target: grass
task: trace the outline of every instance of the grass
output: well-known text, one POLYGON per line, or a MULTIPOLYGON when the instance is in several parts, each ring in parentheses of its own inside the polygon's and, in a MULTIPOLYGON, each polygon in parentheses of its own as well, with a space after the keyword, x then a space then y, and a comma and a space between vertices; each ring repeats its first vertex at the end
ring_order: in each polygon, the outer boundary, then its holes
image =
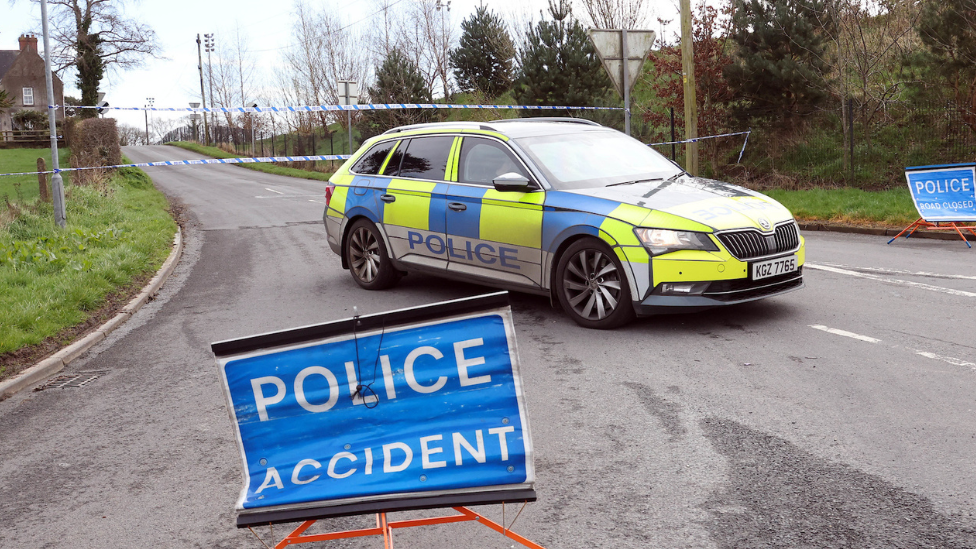
MULTIPOLYGON (((33 172, 37 171, 37 158, 44 158, 47 170, 52 169, 50 148, 14 148, 0 150, 0 174, 7 173, 14 173, 33 172)), ((39 197, 38 175, 25 175, 23 176, 0 176, 0 202, 30 203, 39 197)), ((70 151, 66 148, 59 148, 59 162, 61 167, 67 167, 70 151)), ((69 174, 62 174, 63 181, 68 184, 69 174)), ((50 185, 50 174, 48 177, 48 185, 50 185)))
MULTIPOLYGON (((253 164, 237 164, 237 166, 270 174, 302 178, 316 180, 327 181, 332 174, 327 172, 311 171, 283 166, 272 163, 257 163, 253 164)), ((172 142, 168 144, 216 158, 236 158, 239 156, 215 147, 210 147, 190 142, 172 142)))
POLYGON ((896 227, 904 227, 919 217, 906 186, 883 191, 867 191, 852 188, 828 189, 792 190, 770 189, 762 192, 777 200, 790 210, 798 220, 815 220, 860 225, 880 225, 896 227))
MULTIPOLYGON (((67 329, 85 322, 92 313, 104 305, 107 297, 131 284, 135 280, 157 270, 169 253, 176 226, 168 211, 168 203, 143 171, 124 167, 103 184, 89 187, 66 186, 67 228, 61 229, 54 224, 52 205, 38 201, 5 207, 18 210, 15 219, 0 229, 0 323, 0 358, 13 351, 54 338, 67 329)), ((1 158, 11 151, 0 151, 1 158)))

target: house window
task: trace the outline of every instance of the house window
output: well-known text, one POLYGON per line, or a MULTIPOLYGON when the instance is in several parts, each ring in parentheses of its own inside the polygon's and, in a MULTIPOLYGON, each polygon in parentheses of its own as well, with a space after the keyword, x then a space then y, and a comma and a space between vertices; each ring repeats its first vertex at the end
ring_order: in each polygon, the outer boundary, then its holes
POLYGON ((32 87, 24 87, 23 90, 23 106, 34 106, 34 95, 32 87))

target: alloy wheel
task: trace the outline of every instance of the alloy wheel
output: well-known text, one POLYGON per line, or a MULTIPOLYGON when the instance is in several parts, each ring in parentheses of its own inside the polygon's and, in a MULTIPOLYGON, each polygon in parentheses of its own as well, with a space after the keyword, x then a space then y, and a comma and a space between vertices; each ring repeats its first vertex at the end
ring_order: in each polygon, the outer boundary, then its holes
POLYGON ((570 259, 563 273, 562 287, 568 302, 576 314, 587 320, 596 321, 605 319, 617 308, 621 297, 621 275, 612 258, 600 250, 583 249, 570 259))
POLYGON ((353 271, 357 278, 368 284, 372 282, 379 273, 381 254, 378 242, 375 235, 366 227, 359 227, 350 235, 349 248, 349 260, 353 271))

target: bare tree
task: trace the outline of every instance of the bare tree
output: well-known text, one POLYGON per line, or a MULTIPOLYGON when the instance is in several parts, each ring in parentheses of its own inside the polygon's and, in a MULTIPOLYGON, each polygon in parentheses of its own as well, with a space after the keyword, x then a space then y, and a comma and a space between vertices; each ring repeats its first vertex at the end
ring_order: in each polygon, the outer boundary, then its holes
POLYGON ((410 46, 404 49, 421 70, 428 81, 428 87, 432 88, 434 81, 440 79, 445 100, 450 96, 449 71, 449 53, 457 39, 456 31, 450 20, 450 12, 445 3, 439 0, 417 0, 411 6, 408 19, 408 24, 401 27, 407 34, 399 43, 410 46))
MULTIPOLYGON (((364 42, 329 9, 323 8, 316 10, 303 1, 296 3, 296 17, 293 32, 295 39, 294 47, 285 55, 289 77, 284 79, 279 78, 279 84, 284 80, 302 102, 311 105, 339 104, 337 84, 340 81, 354 80, 360 84, 360 89, 365 89, 365 84, 370 72, 369 56, 363 56, 356 45, 364 42)), ((338 115, 334 112, 321 111, 314 114, 325 138, 331 136, 329 128, 330 123, 338 122, 343 128, 347 128, 347 121, 358 119, 358 112, 354 116, 338 115)))
MULTIPOLYGON (((68 68, 76 68, 78 75, 78 85, 81 91, 83 105, 95 105, 100 82, 106 70, 116 67, 122 69, 140 66, 147 55, 155 57, 158 51, 155 33, 149 26, 125 17, 123 0, 49 0, 53 45, 52 59, 58 73, 62 76, 68 68)), ((86 109, 84 115, 95 116, 94 110, 86 109)))
POLYGON ((850 111, 843 106, 849 100, 855 101, 859 107, 862 128, 866 142, 870 145, 870 126, 883 116, 890 104, 913 78, 906 78, 902 70, 902 61, 907 54, 922 47, 915 31, 921 12, 919 5, 911 0, 839 0, 828 3, 827 17, 818 21, 835 46, 827 50, 835 56, 828 65, 831 72, 824 75, 830 93, 841 102, 844 138, 849 144, 850 111))
MULTIPOLYGON (((220 41, 215 51, 216 57, 213 62, 214 86, 212 97, 212 105, 218 108, 232 108, 249 106, 255 102, 257 95, 253 84, 255 69, 255 64, 250 52, 246 36, 237 28, 234 34, 234 40, 230 45, 225 41, 220 41)), ((234 113, 228 112, 223 114, 227 126, 231 128, 234 142, 240 143, 239 135, 242 130, 250 131, 251 115, 244 113, 234 113)))
POLYGON ((123 124, 117 124, 117 130, 120 142, 120 146, 127 146, 140 144, 144 138, 144 129, 128 124, 121 123, 123 124))
POLYGON ((644 0, 580 0, 590 24, 595 28, 610 29, 643 29, 649 20, 653 20, 653 10, 645 6, 644 0))

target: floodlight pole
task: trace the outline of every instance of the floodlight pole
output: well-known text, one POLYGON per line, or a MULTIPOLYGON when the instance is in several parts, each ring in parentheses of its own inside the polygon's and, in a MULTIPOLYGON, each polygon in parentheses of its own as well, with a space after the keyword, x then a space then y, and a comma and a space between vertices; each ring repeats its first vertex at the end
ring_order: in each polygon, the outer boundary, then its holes
MULTIPOLYGON (((200 34, 197 34, 196 41, 198 49, 198 66, 202 103, 204 110, 207 106, 206 97, 204 89, 204 82, 202 68, 202 62, 201 41, 200 34)), ((209 146, 209 131, 206 116, 204 116, 205 145, 209 146)), ((197 139, 196 130, 194 130, 194 138, 197 139)))
POLYGON ((45 76, 48 104, 49 124, 51 135, 52 168, 54 172, 51 179, 55 223, 62 228, 66 228, 66 217, 65 198, 62 178, 60 174, 59 158, 56 123, 56 109, 51 68, 51 55, 47 9, 47 0, 41 0, 41 12, 44 49, 45 76))

